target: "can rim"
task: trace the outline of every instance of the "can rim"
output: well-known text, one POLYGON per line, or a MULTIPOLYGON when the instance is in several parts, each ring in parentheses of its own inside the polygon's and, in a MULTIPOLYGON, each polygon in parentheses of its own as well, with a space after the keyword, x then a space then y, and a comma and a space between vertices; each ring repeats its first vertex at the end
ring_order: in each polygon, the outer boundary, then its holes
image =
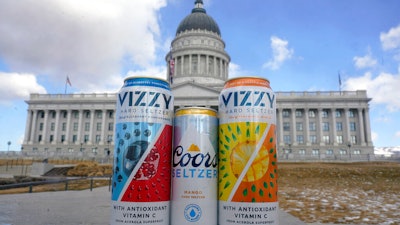
POLYGON ((233 80, 243 79, 250 78, 255 79, 259 79, 267 81, 269 84, 270 82, 271 81, 267 78, 266 78, 259 76, 241 76, 239 77, 234 77, 229 79, 225 81, 225 84, 233 80))
POLYGON ((192 106, 194 107, 186 107, 178 108, 175 112, 175 116, 178 116, 190 114, 207 114, 213 116, 217 116, 217 110, 216 110, 212 108, 208 107, 192 106))
POLYGON ((151 79, 157 80, 164 81, 168 83, 168 80, 166 79, 161 78, 153 76, 148 76, 142 75, 140 76, 129 76, 125 78, 124 77, 124 82, 131 79, 138 79, 142 78, 151 79))

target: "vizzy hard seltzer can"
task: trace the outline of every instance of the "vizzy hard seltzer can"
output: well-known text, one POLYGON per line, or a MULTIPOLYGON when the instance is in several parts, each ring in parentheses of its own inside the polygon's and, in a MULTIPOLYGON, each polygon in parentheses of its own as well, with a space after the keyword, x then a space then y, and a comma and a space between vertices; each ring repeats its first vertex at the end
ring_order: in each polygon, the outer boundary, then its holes
POLYGON ((267 79, 252 77, 242 77, 232 79, 227 81, 219 97, 219 196, 219 225, 244 224, 278 224, 277 175, 277 162, 276 139, 276 97, 267 79))
POLYGON ((186 108, 178 109, 175 114, 174 127, 174 144, 172 160, 172 186, 171 209, 171 225, 186 225, 190 224, 197 225, 217 225, 217 191, 218 161, 217 157, 218 137, 218 122, 216 110, 200 107, 190 107, 186 108))
POLYGON ((123 86, 117 96, 116 112, 114 160, 113 169, 112 189, 111 224, 140 224, 165 225, 169 224, 170 205, 171 165, 172 142, 173 98, 168 82, 156 78, 138 77, 126 78, 123 86))

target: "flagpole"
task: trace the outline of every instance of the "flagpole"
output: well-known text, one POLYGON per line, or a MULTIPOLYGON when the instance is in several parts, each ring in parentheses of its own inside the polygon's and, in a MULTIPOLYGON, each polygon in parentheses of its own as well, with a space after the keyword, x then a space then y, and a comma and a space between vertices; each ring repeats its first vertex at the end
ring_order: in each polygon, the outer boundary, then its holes
POLYGON ((67 92, 67 82, 65 82, 65 95, 67 92))

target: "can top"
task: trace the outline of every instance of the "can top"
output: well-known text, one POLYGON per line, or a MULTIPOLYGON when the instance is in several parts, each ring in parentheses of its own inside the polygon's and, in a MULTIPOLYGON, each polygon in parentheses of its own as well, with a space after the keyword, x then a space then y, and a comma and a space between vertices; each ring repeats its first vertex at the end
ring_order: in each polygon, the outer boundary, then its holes
POLYGON ((159 78, 155 77, 137 76, 133 76, 125 78, 123 87, 136 86, 149 86, 163 88, 169 90, 170 90, 170 86, 168 82, 166 80, 159 78))
POLYGON ((240 86, 259 86, 266 87, 270 88, 270 83, 268 79, 260 77, 237 77, 227 80, 225 83, 224 88, 228 88, 240 86))
POLYGON ((217 111, 211 108, 203 107, 183 107, 185 108, 180 108, 176 110, 175 116, 179 116, 191 114, 192 115, 198 114, 199 115, 207 115, 216 117, 217 115, 217 111))

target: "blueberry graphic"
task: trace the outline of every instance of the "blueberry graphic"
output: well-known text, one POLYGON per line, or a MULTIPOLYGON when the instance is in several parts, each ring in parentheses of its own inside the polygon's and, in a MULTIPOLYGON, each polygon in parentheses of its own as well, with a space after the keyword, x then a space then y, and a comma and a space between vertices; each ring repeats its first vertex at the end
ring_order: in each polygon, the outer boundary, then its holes
POLYGON ((120 147, 118 147, 117 150, 117 154, 120 154, 120 147))
POLYGON ((129 140, 131 136, 131 134, 129 133, 125 133, 125 139, 129 140))
POLYGON ((123 130, 126 130, 127 129, 127 125, 125 124, 123 124, 123 130))
POLYGON ((141 123, 137 122, 134 122, 134 125, 139 125, 141 123))
POLYGON ((119 182, 121 182, 123 179, 122 175, 118 175, 117 180, 119 182))
POLYGON ((149 137, 151 135, 151 131, 148 129, 147 128, 144 132, 144 136, 149 137))
POLYGON ((140 132, 141 133, 139 129, 135 129, 134 132, 135 137, 136 136, 140 136, 140 132))
POLYGON ((115 173, 119 173, 120 170, 118 166, 115 168, 115 173))
POLYGON ((124 145, 124 140, 122 139, 119 140, 119 145, 122 145, 120 146, 124 145))

